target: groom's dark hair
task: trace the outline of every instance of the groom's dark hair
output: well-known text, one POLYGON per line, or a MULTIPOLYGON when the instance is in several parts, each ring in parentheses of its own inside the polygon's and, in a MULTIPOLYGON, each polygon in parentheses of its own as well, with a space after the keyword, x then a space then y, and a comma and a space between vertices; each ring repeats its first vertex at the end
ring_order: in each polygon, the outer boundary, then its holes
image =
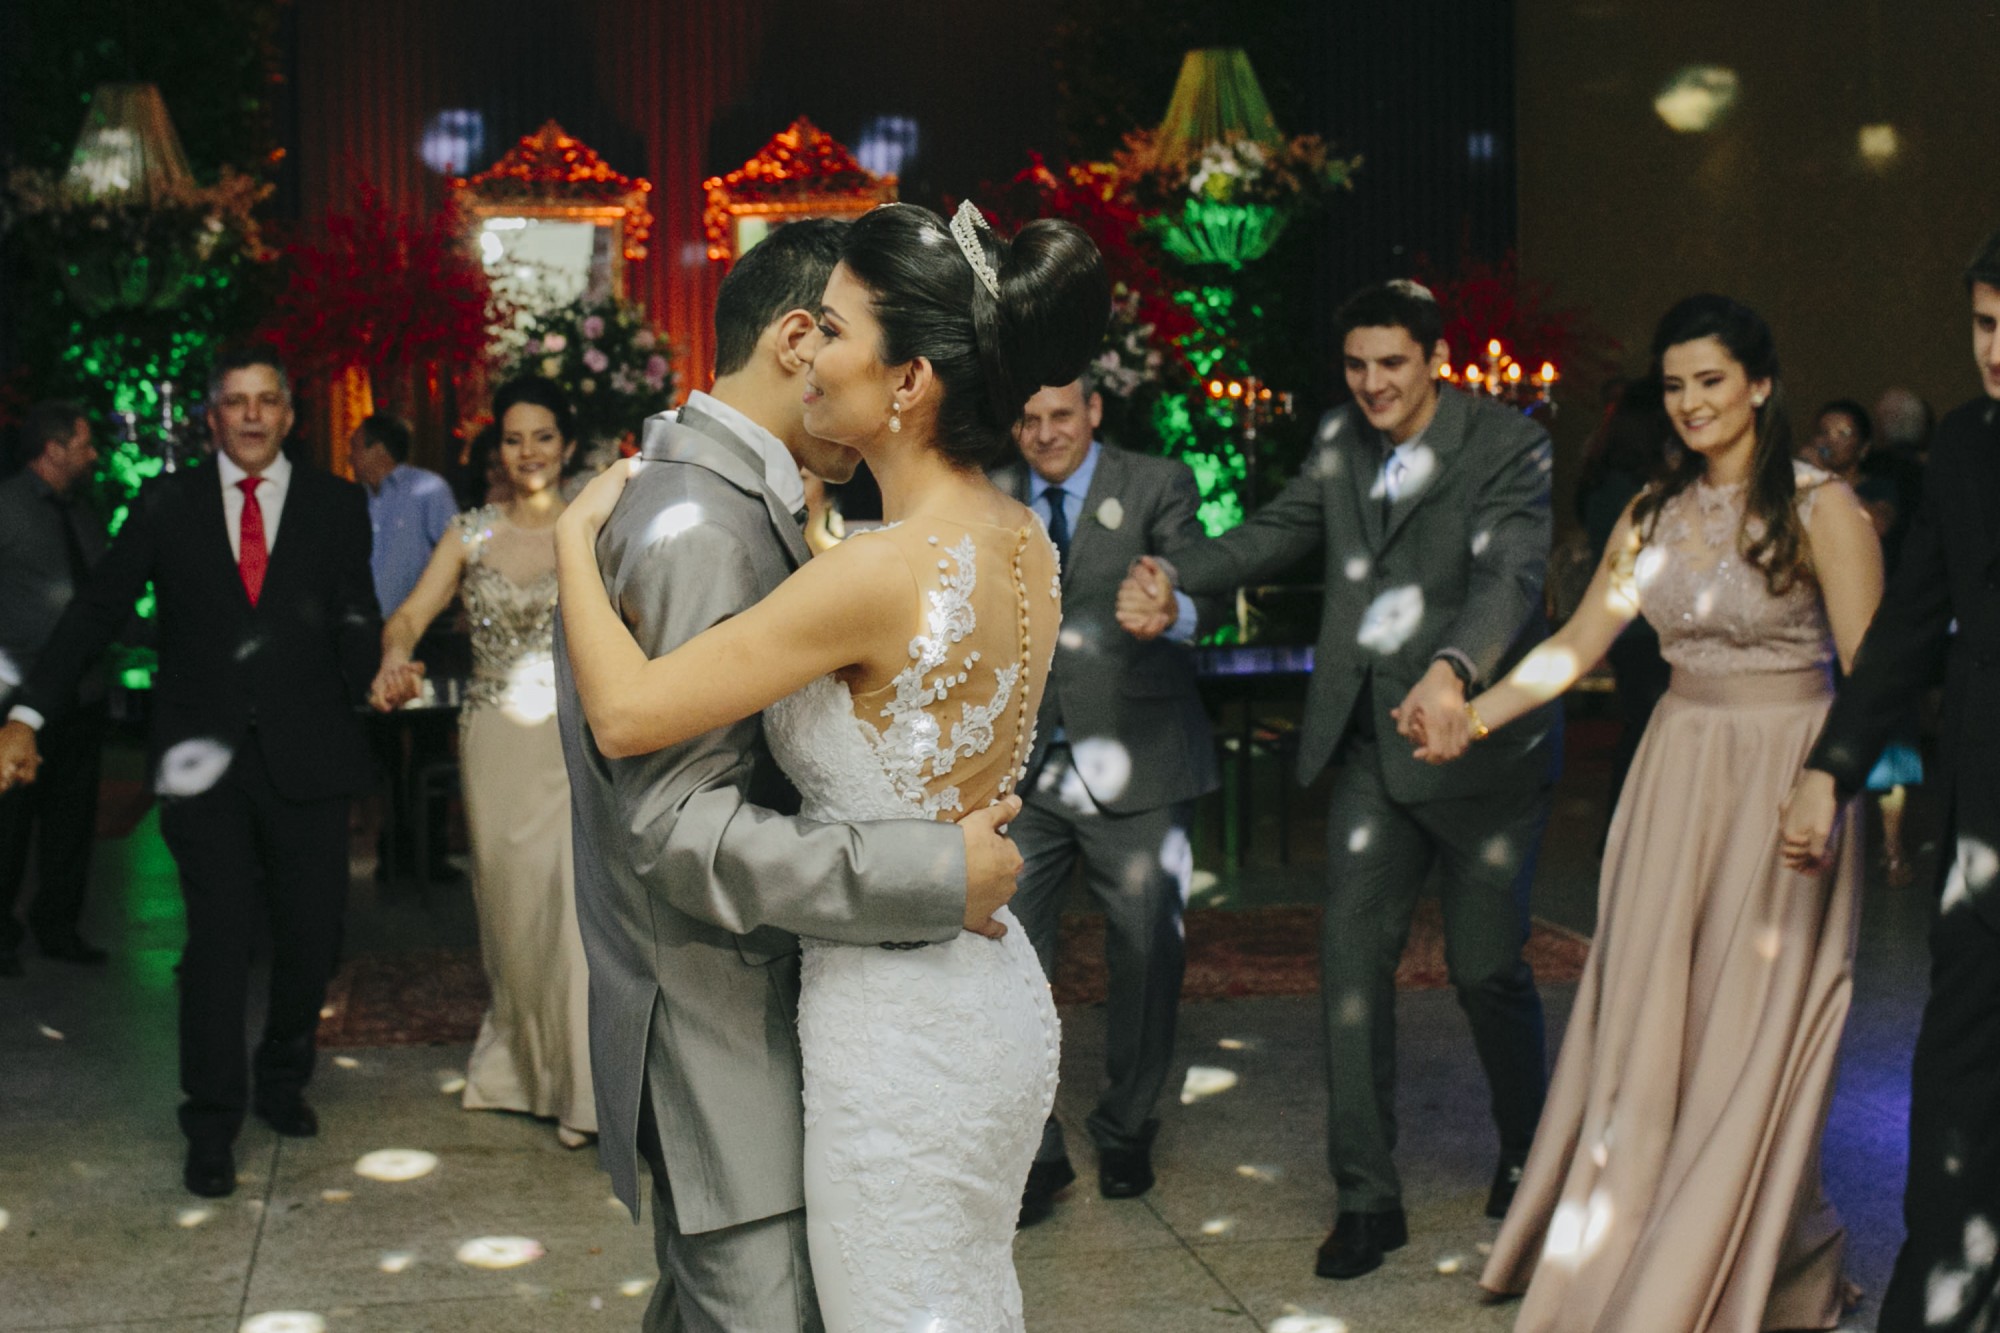
POLYGON ((747 366, 764 329, 792 309, 818 311, 827 281, 840 257, 841 237, 847 224, 833 219, 804 219, 780 226, 738 259, 720 284, 715 308, 716 376, 729 375, 747 366))

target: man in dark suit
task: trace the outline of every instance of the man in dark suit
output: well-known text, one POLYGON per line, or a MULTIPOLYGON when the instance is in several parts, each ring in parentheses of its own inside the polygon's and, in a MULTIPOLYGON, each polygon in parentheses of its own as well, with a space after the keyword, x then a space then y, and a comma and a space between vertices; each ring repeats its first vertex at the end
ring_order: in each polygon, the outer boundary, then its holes
MULTIPOLYGON (((73 403, 47 402, 29 409, 21 429, 21 469, 0 483, 0 701, 6 701, 34 665, 61 614, 104 549, 103 527, 76 496, 98 458, 88 417, 73 403)), ((105 717, 103 673, 90 669, 78 684, 78 705, 60 724, 49 728, 40 746, 45 771, 32 788, 0 794, 0 977, 20 975, 24 931, 13 912, 26 874, 31 837, 36 843, 38 888, 26 915, 42 956, 91 966, 107 961, 106 951, 81 939, 78 928, 89 878, 105 717)))
MULTIPOLYGON (((1104 405, 1091 381, 1040 389, 1015 428, 1024 463, 995 474, 994 481, 1042 517, 1061 555, 1063 624, 1037 723, 1022 812, 1009 830, 1026 863, 1013 907, 1051 979, 1055 976, 1062 896, 1079 857, 1094 898, 1106 914, 1106 1079, 1087 1127, 1098 1150, 1100 1192, 1107 1198, 1134 1198, 1152 1187, 1153 1111, 1169 1075, 1184 960, 1181 918, 1193 865, 1189 834, 1196 799, 1218 786, 1211 731, 1197 688, 1189 643, 1228 613, 1227 601, 1177 596, 1175 624, 1156 640, 1140 640, 1122 631, 1115 619, 1116 592, 1133 560, 1149 552, 1176 553, 1201 539, 1198 489, 1186 464, 1108 447, 1094 438, 1104 405)), ((1052 1114, 1023 1196, 1022 1226, 1049 1216, 1055 1194, 1074 1179, 1059 1123, 1052 1114)))
POLYGON ((180 872, 188 936, 180 964, 180 1124, 189 1144, 183 1180, 195 1194, 219 1198, 235 1189, 233 1143, 247 1107, 285 1136, 311 1136, 318 1122, 302 1094, 313 1068, 319 1011, 338 958, 347 885, 347 817, 350 798, 371 786, 372 768, 358 707, 378 662, 379 617, 369 567, 370 527, 360 487, 290 462, 280 450, 294 420, 283 362, 269 348, 249 347, 223 356, 210 377, 208 419, 219 450, 212 464, 161 476, 141 492, 105 557, 57 626, 0 733, 0 785, 35 766, 35 727, 54 724, 74 706, 75 683, 121 627, 149 580, 156 589, 160 663, 151 740, 162 831, 180 872), (270 924, 270 995, 265 1032, 254 1053, 255 1097, 246 1065, 245 1016, 250 957, 264 919, 270 924))
POLYGON ((1426 289, 1396 281, 1356 293, 1335 316, 1353 402, 1325 416, 1303 468, 1278 497, 1238 529, 1163 562, 1144 561, 1121 592, 1121 620, 1139 634, 1163 630, 1171 614, 1169 575, 1188 591, 1214 594, 1271 576, 1318 548, 1324 549, 1324 604, 1297 765, 1302 785, 1337 761, 1328 820, 1328 894, 1322 941, 1322 996, 1329 1047, 1329 1161, 1339 1190, 1337 1222, 1316 1258, 1320 1276, 1354 1278, 1407 1241, 1394 1149, 1394 977, 1419 891, 1433 867, 1440 869, 1447 965, 1491 1088, 1501 1153, 1486 1211, 1504 1216, 1543 1105, 1546 1068, 1541 1004, 1522 951, 1529 930, 1529 890, 1559 754, 1556 714, 1551 706, 1474 750, 1476 769, 1427 766, 1393 735, 1396 715, 1436 736, 1465 736, 1467 691, 1501 677, 1544 636, 1542 586, 1550 548, 1550 444, 1542 428, 1508 408, 1440 386, 1442 313, 1426 289))
POLYGON ((1909 1163, 1904 1208, 1907 1232, 1877 1325, 1886 1333, 2000 1329, 2000 1265, 1994 1245, 2000 1226, 2000 889, 2000 232, 1994 233, 1967 271, 1975 354, 1984 393, 1943 418, 1934 438, 1920 502, 1886 593, 1784 813, 1784 853, 1801 870, 1822 864, 1841 803, 1860 791, 1884 744, 1944 663, 1941 800, 1948 821, 1932 928, 1931 990, 1919 1028, 1912 1072, 1909 1163))

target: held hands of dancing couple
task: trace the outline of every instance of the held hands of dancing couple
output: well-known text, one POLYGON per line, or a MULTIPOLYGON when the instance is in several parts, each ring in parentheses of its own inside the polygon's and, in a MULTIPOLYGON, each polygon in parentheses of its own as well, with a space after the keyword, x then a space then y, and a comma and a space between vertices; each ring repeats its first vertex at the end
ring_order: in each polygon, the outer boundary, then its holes
MULTIPOLYGON (((1462 755, 1471 741, 1487 732, 1466 700, 1464 683, 1448 662, 1439 659, 1389 714, 1401 736, 1417 745, 1416 756, 1432 763, 1445 763, 1462 755)), ((1138 639, 1150 640, 1167 631, 1179 611, 1175 600, 1175 579, 1171 563, 1159 557, 1146 556, 1136 560, 1117 594, 1117 617, 1121 627, 1138 639)))
MULTIPOLYGON (((1640 610, 1639 557, 1645 540, 1633 520, 1633 502, 1621 516, 1579 609, 1560 630, 1526 656, 1509 676, 1470 700, 1456 671, 1440 659, 1390 714, 1399 735, 1414 745, 1416 758, 1435 765, 1462 757, 1470 744, 1568 690, 1599 661, 1640 610)), ((1864 505, 1846 483, 1830 479, 1820 485, 1806 522, 1807 556, 1821 586, 1841 668, 1848 670, 1882 592, 1878 537, 1864 505)), ((1802 771, 1780 810, 1780 852, 1787 867, 1803 873, 1824 873, 1839 825, 1842 807, 1831 774, 1809 769, 1802 771)), ((1119 624, 1140 639, 1155 637, 1173 622, 1174 575, 1169 562, 1149 556, 1135 562, 1117 596, 1119 624)))
MULTIPOLYGON (((666 656, 648 659, 604 594, 593 548, 628 481, 646 464, 637 458, 618 462, 593 479, 567 507, 556 526, 560 605, 587 718, 602 754, 613 759, 659 750, 752 715, 822 676, 836 674, 859 692, 884 684, 859 664, 894 661, 908 643, 909 581, 899 555, 885 543, 846 542, 806 563, 762 602, 716 625, 666 656)), ((992 916, 1012 898, 1022 859, 1003 831, 1022 808, 1018 796, 1009 795, 956 821, 965 843, 967 885, 964 929, 997 940, 1007 932, 992 916)))

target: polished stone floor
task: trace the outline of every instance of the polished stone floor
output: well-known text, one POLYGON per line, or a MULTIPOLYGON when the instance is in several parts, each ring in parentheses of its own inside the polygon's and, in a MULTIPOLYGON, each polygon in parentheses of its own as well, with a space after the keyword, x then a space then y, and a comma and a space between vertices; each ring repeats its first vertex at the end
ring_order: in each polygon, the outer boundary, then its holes
MULTIPOLYGON (((148 1333, 422 1330, 553 1330, 634 1328, 653 1274, 648 1234, 614 1205, 591 1152, 562 1150, 550 1127, 513 1115, 462 1112, 449 1092, 468 1052, 462 1047, 354 1050, 325 1058, 312 1092, 325 1129, 317 1140, 279 1141, 254 1121, 239 1142, 240 1190, 211 1205, 182 1192, 174 1119, 172 968, 181 930, 171 866, 150 817, 132 837, 102 845, 90 932, 117 950, 112 967, 94 972, 30 959, 27 978, 0 982, 0 1330, 117 1329, 148 1333), (388 1148, 434 1154, 434 1169, 400 1182, 357 1172, 364 1155, 388 1148)), ((1311 1259, 1333 1207, 1322 1158, 1321 1036, 1313 1000, 1239 1000, 1185 1006, 1177 1087, 1156 1152, 1161 1182, 1144 1200, 1109 1202, 1096 1196, 1082 1123, 1102 1047, 1101 1010, 1066 1011, 1063 1114, 1083 1173, 1049 1222, 1021 1234, 1016 1251, 1033 1333, 1262 1329, 1274 1333, 1438 1333, 1509 1328, 1511 1308, 1481 1304, 1474 1279, 1495 1226, 1480 1214, 1494 1146, 1469 1039, 1452 995, 1429 991, 1400 997, 1402 1150, 1413 1238, 1381 1271, 1349 1284, 1315 1279, 1311 1259)), ((1868 1328, 1899 1234, 1907 1054, 1923 989, 1923 895, 1871 885, 1854 1008, 1825 1154, 1829 1188, 1851 1227, 1850 1274, 1872 1295, 1844 1327, 1868 1328)), ((1586 764, 1565 781, 1537 894, 1545 914, 1587 929, 1601 785, 1586 764)), ((364 949, 464 938, 470 920, 462 889, 382 900, 360 879, 350 939, 364 949)), ((1275 866, 1266 829, 1248 871, 1223 871, 1206 891, 1214 901, 1263 901, 1310 891, 1316 830, 1302 805, 1292 868, 1275 866)), ((1571 998, 1567 987, 1548 994, 1553 1043, 1571 998)))

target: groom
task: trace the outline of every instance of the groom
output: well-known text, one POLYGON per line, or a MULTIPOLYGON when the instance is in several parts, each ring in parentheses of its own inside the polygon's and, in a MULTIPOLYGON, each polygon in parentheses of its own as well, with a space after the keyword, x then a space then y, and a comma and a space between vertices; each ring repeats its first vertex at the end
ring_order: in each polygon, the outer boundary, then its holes
MULTIPOLYGON (((590 968, 590 1026, 602 1159, 619 1198, 638 1215, 638 1159, 652 1174, 659 1281, 643 1327, 692 1333, 820 1329, 805 1243, 801 1074, 794 1022, 799 982, 797 933, 857 944, 916 947, 980 926, 1011 896, 1020 859, 997 829, 1019 806, 1009 801, 954 825, 921 820, 853 825, 817 824, 773 812, 797 807, 752 718, 651 755, 613 761, 600 755, 584 718, 558 625, 559 723, 572 786, 578 916, 590 968)), ((645 423, 644 458, 596 546, 606 588, 647 653, 659 655, 763 598, 804 559, 802 466, 835 482, 853 474, 855 454, 807 435, 802 422, 800 346, 817 336, 813 311, 838 256, 841 223, 802 220, 785 226, 741 258, 721 285, 715 315, 718 378, 711 391, 645 423)))

